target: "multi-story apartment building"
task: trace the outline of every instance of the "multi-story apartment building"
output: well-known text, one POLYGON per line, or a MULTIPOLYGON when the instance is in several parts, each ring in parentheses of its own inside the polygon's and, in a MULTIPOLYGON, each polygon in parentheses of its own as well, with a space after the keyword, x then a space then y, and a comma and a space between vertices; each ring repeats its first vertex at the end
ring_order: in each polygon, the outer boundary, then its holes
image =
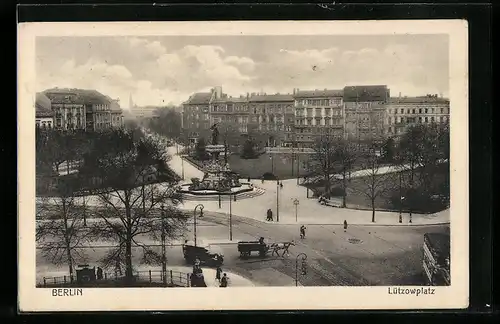
POLYGON ((221 89, 217 88, 218 89, 212 89, 211 92, 202 92, 193 94, 187 101, 183 103, 182 120, 182 128, 185 133, 184 135, 188 138, 190 142, 195 143, 199 137, 208 134, 210 126, 210 107, 212 100, 222 96, 221 89))
POLYGON ((119 99, 110 99, 110 103, 111 121, 111 126, 114 128, 119 128, 123 126, 123 112, 120 106, 120 104, 119 99))
POLYGON ((385 130, 387 136, 394 136, 396 137, 404 133, 407 127, 416 124, 443 123, 449 121, 450 107, 450 102, 448 99, 429 94, 425 96, 415 97, 400 97, 390 98, 390 100, 386 110, 385 121, 385 130))
POLYGON ((279 146, 293 143, 293 137, 294 116, 293 99, 292 94, 251 94, 248 99, 250 111, 251 125, 262 134, 268 134, 267 146, 279 146))
POLYGON ((54 121, 54 114, 51 107, 51 102, 49 98, 42 93, 36 93, 35 107, 36 111, 35 112, 35 118, 36 127, 47 128, 52 128, 54 121))
POLYGON ((387 106, 390 96, 390 90, 384 85, 375 85, 371 86, 351 86, 345 87, 343 92, 344 110, 345 117, 344 120, 344 137, 348 140, 360 142, 371 139, 381 139, 384 134, 384 120, 387 106))
POLYGON ((295 111, 294 138, 297 147, 309 147, 313 145, 315 138, 323 132, 327 128, 342 138, 344 131, 343 90, 322 90, 302 91, 295 89, 293 94, 295 111))
POLYGON ((112 99, 102 94, 95 90, 74 89, 64 89, 54 88, 42 92, 51 100, 51 107, 54 114, 54 127, 60 129, 67 130, 72 129, 95 130, 102 130, 121 125, 121 121, 118 125, 118 114, 122 114, 118 110, 119 106, 118 101, 112 99))
POLYGON ((289 94, 279 94, 251 93, 237 97, 231 97, 223 93, 221 87, 214 87, 211 92, 194 94, 183 104, 182 121, 182 127, 187 131, 189 139, 194 143, 198 137, 208 133, 211 126, 216 123, 220 124, 222 133, 226 127, 230 128, 242 134, 257 133, 268 134, 267 145, 276 145, 293 140, 291 136, 294 122, 293 96, 289 94))
POLYGON ((65 130, 76 129, 81 129, 85 130, 88 126, 86 122, 87 114, 88 112, 85 101, 78 89, 63 89, 56 88, 52 89, 46 90, 43 93, 51 100, 51 108, 54 113, 54 128, 65 130))

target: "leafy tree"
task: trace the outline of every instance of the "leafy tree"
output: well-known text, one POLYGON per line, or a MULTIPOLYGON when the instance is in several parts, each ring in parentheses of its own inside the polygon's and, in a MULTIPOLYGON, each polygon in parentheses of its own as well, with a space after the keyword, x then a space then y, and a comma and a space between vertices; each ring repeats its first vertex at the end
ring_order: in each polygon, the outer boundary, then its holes
POLYGON ((208 159, 208 154, 206 150, 206 143, 204 138, 199 138, 196 144, 195 149, 196 159, 203 161, 208 159))
POLYGON ((252 139, 251 138, 247 138, 244 143, 242 151, 241 156, 243 159, 252 159, 257 157, 257 154, 254 147, 255 145, 252 139))

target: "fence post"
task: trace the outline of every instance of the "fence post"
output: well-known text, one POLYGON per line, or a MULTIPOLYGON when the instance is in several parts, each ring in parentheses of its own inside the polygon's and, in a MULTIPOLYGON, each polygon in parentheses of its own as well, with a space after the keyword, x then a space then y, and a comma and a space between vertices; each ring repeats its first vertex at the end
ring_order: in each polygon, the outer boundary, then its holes
POLYGON ((66 277, 66 275, 63 276, 64 283, 66 283, 67 282, 66 277))
POLYGON ((152 281, 152 277, 151 270, 149 270, 149 280, 150 284, 152 281))
POLYGON ((173 272, 171 269, 170 272, 171 283, 173 286, 173 272))

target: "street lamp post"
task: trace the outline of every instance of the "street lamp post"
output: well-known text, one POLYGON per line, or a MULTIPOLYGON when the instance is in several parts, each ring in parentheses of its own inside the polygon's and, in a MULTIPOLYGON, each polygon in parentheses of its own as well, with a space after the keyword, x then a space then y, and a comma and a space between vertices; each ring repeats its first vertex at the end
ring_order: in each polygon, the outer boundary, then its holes
POLYGON ((299 185, 300 171, 300 163, 299 165, 300 159, 300 155, 298 152, 296 158, 297 166, 296 164, 297 170, 297 185, 299 185))
POLYGON ((182 180, 186 179, 185 178, 184 173, 184 159, 181 155, 181 170, 182 180))
POLYGON ((276 198, 276 207, 277 205, 276 218, 277 222, 279 222, 279 192, 280 188, 279 184, 279 180, 278 178, 276 185, 277 183, 276 189, 277 187, 276 198))
POLYGON ((203 212, 204 206, 203 204, 199 204, 195 206, 193 213, 194 231, 194 242, 195 248, 197 245, 197 223, 196 212, 199 206, 200 210, 200 216, 203 216, 203 212))
POLYGON ((293 204, 294 202, 295 208, 296 223, 297 221, 298 223, 298 209, 299 201, 298 199, 294 199, 293 204))
POLYGON ((301 253, 296 256, 296 260, 295 279, 295 285, 298 286, 298 264, 299 258, 301 259, 302 263, 302 265, 301 274, 304 275, 306 274, 306 264, 307 256, 305 253, 301 253))
POLYGON ((399 175, 399 194, 400 198, 399 211, 399 223, 402 223, 402 173, 400 170, 399 175))
POLYGON ((229 191, 229 231, 230 241, 232 241, 233 234, 232 231, 232 204, 231 191, 229 191))
POLYGON ((163 284, 166 285, 166 258, 165 237, 165 213, 164 206, 162 203, 161 208, 161 227, 162 225, 161 232, 161 242, 162 262, 162 272, 163 284))

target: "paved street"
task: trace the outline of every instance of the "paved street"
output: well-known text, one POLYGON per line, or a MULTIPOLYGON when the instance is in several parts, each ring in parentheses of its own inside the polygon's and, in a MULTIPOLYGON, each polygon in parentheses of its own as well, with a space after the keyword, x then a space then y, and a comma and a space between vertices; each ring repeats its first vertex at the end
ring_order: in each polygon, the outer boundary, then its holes
MULTIPOLYGON (((400 227, 364 226, 349 226, 346 232, 339 225, 308 225, 306 240, 299 240, 298 226, 268 224, 237 216, 233 217, 233 242, 229 242, 228 215, 208 212, 198 223, 197 232, 199 240, 218 245, 225 257, 223 269, 242 279, 237 281, 243 285, 248 281, 257 286, 295 286, 295 257, 300 253, 307 253, 308 271, 307 275, 299 277, 299 283, 304 286, 359 285, 421 285, 422 276, 421 262, 423 234, 427 232, 442 232, 448 230, 448 226, 422 226, 400 227), (236 244, 240 240, 252 240, 263 236, 266 242, 296 241, 296 246, 290 247, 290 255, 284 257, 268 256, 263 259, 254 256, 246 260, 240 259, 236 244)), ((57 276, 67 274, 66 266, 55 267, 42 257, 38 249, 37 254, 37 272, 39 281, 43 276, 57 276)), ((84 249, 89 264, 94 264, 109 251, 108 243, 96 242, 94 247, 84 249)), ((186 265, 183 259, 181 247, 176 245, 167 248, 168 266, 174 270, 186 265)), ((139 265, 142 256, 141 247, 134 249, 134 264, 139 265)), ((160 244, 143 237, 140 241, 147 244, 160 244)), ((185 238, 192 239, 192 222, 185 238)))

